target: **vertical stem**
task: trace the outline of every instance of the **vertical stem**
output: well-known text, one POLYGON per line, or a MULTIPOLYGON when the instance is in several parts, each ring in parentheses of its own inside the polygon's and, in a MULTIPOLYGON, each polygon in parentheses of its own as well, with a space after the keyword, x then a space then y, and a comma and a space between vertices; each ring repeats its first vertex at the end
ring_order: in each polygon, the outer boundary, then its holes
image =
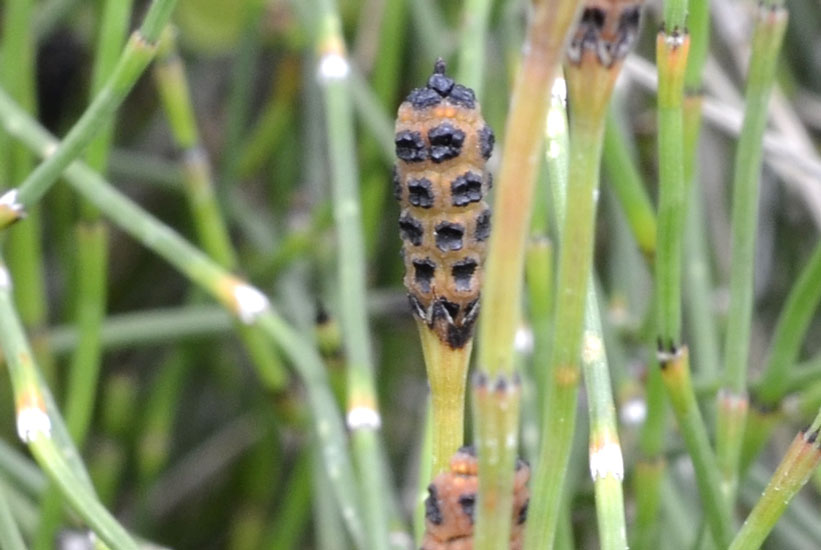
POLYGON ((683 222, 686 209, 687 183, 684 179, 682 104, 684 70, 686 66, 689 44, 689 36, 675 31, 669 34, 663 30, 657 36, 657 64, 659 72, 658 107, 659 185, 658 242, 656 261, 657 311, 658 335, 665 345, 677 345, 681 336, 681 263, 683 222))
POLYGON ((381 424, 373 372, 373 365, 366 307, 366 263, 356 165, 355 136, 348 80, 350 70, 336 8, 332 0, 318 1, 320 29, 317 38, 317 52, 319 56, 318 79, 324 93, 328 143, 330 155, 334 212, 338 249, 337 259, 341 325, 347 361, 348 383, 348 427, 352 432, 353 444, 361 472, 360 480, 363 488, 369 546, 375 550, 388 547, 388 526, 387 507, 383 505, 384 495, 390 490, 380 467, 379 429, 381 424))
POLYGON ((758 216, 759 182, 763 137, 767 122, 768 104, 775 77, 776 65, 788 18, 787 12, 780 1, 767 5, 762 3, 757 12, 746 92, 745 114, 735 160, 733 188, 730 299, 725 347, 725 360, 724 387, 719 397, 717 445, 725 492, 729 501, 733 502, 736 492, 738 471, 747 406, 746 392, 750 333, 753 304, 753 280, 755 261, 755 240, 758 216))
POLYGON ((492 4, 492 0, 469 0, 464 3, 462 14, 462 21, 459 54, 458 71, 455 79, 475 91, 478 97, 483 97, 483 86, 484 68, 486 57, 485 53, 488 18, 492 4))
MULTIPOLYGON (((599 174, 606 114, 615 81, 621 67, 622 58, 602 59, 594 48, 585 47, 586 39, 579 38, 592 32, 600 46, 609 46, 608 38, 596 35, 597 29, 586 22, 587 9, 579 24, 568 54, 565 68, 570 106, 570 148, 566 200, 556 201, 558 205, 566 203, 565 215, 559 217, 560 238, 555 319, 545 403, 540 454, 533 481, 534 496, 531 508, 535 520, 529 525, 525 548, 552 547, 559 516, 576 419, 579 380, 581 375, 580 356, 584 331, 585 308, 592 271, 595 218, 598 194, 599 174)), ((600 443, 612 452, 611 439, 618 439, 602 422, 605 407, 597 411, 594 439, 601 435, 609 439, 594 442, 595 453, 599 453, 600 443)), ((636 30, 624 27, 626 47, 631 46, 630 34, 636 30)), ((620 12, 604 11, 604 18, 620 18, 620 12)), ((606 515, 615 510, 609 504, 597 510, 606 515)), ((614 464, 610 463, 602 480, 613 473, 614 464)), ((608 533, 608 543, 620 544, 610 538, 608 533)), ((612 495, 605 491, 605 501, 612 495)), ((609 394, 609 387, 602 390, 609 394)))
MULTIPOLYGON (((533 192, 542 149, 549 93, 571 24, 577 12, 578 0, 544 0, 534 3, 521 62, 515 81, 505 133, 505 143, 495 200, 494 228, 491 232, 480 323, 478 369, 492 381, 498 376, 509 378, 513 372, 513 339, 520 320, 520 307, 525 250, 533 192)), ((480 483, 476 532, 477 550, 492 549, 493 532, 510 533, 510 502, 507 508, 495 507, 489 499, 494 493, 504 498, 512 493, 512 474, 516 451, 517 429, 506 432, 496 432, 495 439, 509 441, 499 458, 480 451, 478 458, 480 483)), ((493 409, 491 405, 476 408, 477 428, 505 417, 505 411, 493 409)), ((500 429, 509 427, 504 421, 494 424, 500 429)))
MULTIPOLYGON (((30 212, 28 223, 12 230, 6 247, 9 266, 12 274, 19 283, 14 289, 15 302, 25 325, 34 332, 40 331, 47 324, 47 310, 45 280, 42 262, 43 257, 41 223, 41 212, 38 207, 30 212)), ((33 2, 29 0, 12 0, 5 4, 2 33, 2 54, 4 59, 15 61, 3 63, 0 69, 0 81, 10 94, 28 113, 34 113, 36 106, 35 83, 35 47, 33 31, 33 2)), ((0 149, 0 184, 13 183, 22 179, 31 171, 33 157, 23 146, 9 142, 4 139, 0 149)), ((37 343, 35 350, 49 380, 54 378, 52 359, 45 348, 37 343)))

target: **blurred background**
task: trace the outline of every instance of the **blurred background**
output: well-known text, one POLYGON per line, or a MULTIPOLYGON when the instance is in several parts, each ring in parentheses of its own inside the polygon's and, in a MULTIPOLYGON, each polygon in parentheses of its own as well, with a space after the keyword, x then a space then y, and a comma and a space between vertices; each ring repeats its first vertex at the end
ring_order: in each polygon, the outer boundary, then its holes
MULTIPOLYGON (((262 388, 226 313, 161 260, 112 226, 109 249, 107 318, 102 332, 105 351, 90 433, 82 450, 104 502, 143 538, 178 548, 314 548, 313 511, 332 496, 315 474, 303 391, 295 375, 277 392, 262 388)), ((317 331, 338 393, 343 392, 342 357, 338 338, 335 253, 322 99, 316 77, 317 9, 309 0, 180 0, 173 17, 204 150, 211 164, 216 193, 238 255, 240 272, 271 297, 276 308, 305 331, 317 331)), ((358 165, 368 257, 369 306, 385 439, 399 502, 410 517, 427 392, 417 334, 405 302, 397 229, 398 208, 391 194, 393 117, 400 102, 412 88, 423 84, 437 56, 455 64, 465 2, 457 0, 339 0, 352 69, 351 82, 357 125, 358 165)), ((821 4, 816 0, 789 0, 790 22, 781 58, 762 175, 751 361, 753 374, 761 367, 784 299, 816 244, 821 223, 821 4)), ((728 298, 730 189, 735 139, 739 131, 753 1, 714 2, 694 211, 701 217, 692 222, 687 238, 705 249, 706 300, 721 343, 728 298)), ((599 276, 628 471, 642 414, 640 390, 649 350, 643 341, 652 279, 608 185, 605 165, 597 233, 596 268, 599 276)), ((150 67, 118 112, 107 176, 118 188, 191 240, 197 241, 183 190, 184 158, 173 139, 150 67)), ((55 135, 64 135, 87 105, 102 1, 45 0, 34 3, 37 116, 55 135)), ((73 326, 78 197, 66 185, 58 184, 43 202, 41 239, 46 315, 31 334, 54 355, 52 391, 62 403, 70 352, 78 341, 73 326)), ((623 72, 614 103, 614 124, 627 144, 651 196, 655 197, 656 157, 654 38, 659 25, 660 2, 646 4, 639 43, 623 72)), ((528 0, 493 1, 486 45, 484 87, 477 92, 486 118, 502 143, 509 88, 522 40, 528 0)), ((669 458, 673 474, 663 520, 671 527, 670 549, 693 537, 686 522, 699 508, 680 444, 672 443, 669 458)), ((801 496, 805 516, 787 517, 771 539, 771 548, 817 548, 818 481, 801 496)), ((752 504, 797 426, 810 418, 798 401, 741 494, 752 504)), ((595 509, 589 477, 579 467, 572 517, 578 548, 595 548, 595 509)), ((10 386, 0 383, 0 434, 4 455, 18 451, 10 386)), ((800 360, 817 362, 821 349, 821 322, 817 315, 805 339, 800 360)), ((21 490, 21 508, 34 515, 43 479, 34 474, 32 491, 21 490)), ((131 26, 137 26, 148 2, 136 1, 131 26)), ((549 194, 542 193, 537 208, 549 208, 549 194)), ((528 346, 522 346, 522 363, 528 366, 528 346)), ((498 165, 498 145, 490 169, 498 165)), ((72 527, 66 516, 61 531, 72 527)))

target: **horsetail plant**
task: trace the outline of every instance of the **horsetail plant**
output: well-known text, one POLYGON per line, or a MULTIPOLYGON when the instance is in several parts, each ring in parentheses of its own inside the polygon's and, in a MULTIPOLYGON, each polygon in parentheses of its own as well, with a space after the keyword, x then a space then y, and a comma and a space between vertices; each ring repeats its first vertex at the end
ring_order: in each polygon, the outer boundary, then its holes
MULTIPOLYGON (((604 128, 611 95, 623 61, 636 37, 639 20, 639 5, 634 2, 587 2, 584 6, 580 22, 572 36, 565 65, 570 113, 569 171, 565 214, 560 219, 561 224, 554 329, 542 424, 541 446, 534 481, 533 517, 526 541, 527 548, 532 549, 553 546, 575 425, 584 331, 585 305, 592 264, 596 203, 604 128)), ((614 459, 612 434, 608 431, 604 439, 596 441, 591 451, 591 464, 597 462, 595 478, 621 477, 614 459)), ((611 548, 627 546, 621 532, 621 541, 608 539, 611 548)))
MULTIPOLYGON (((182 152, 183 174, 183 187, 197 234, 197 238, 204 252, 225 269, 234 270, 237 266, 237 255, 231 242, 226 223, 215 193, 211 167, 206 152, 201 144, 185 68, 177 50, 175 29, 168 25, 159 38, 156 64, 153 71, 161 102, 164 108, 173 139, 182 152)), ((286 384, 287 376, 279 358, 265 337, 258 328, 237 323, 236 328, 252 360, 256 363, 266 385, 271 391, 281 391, 286 384)))
MULTIPOLYGON (((516 73, 505 130, 505 137, 494 207, 496 220, 490 237, 484 299, 479 330, 478 376, 496 386, 511 387, 514 382, 514 338, 520 322, 525 255, 535 183, 544 139, 544 127, 552 83, 568 37, 568 33, 579 8, 579 0, 537 0, 532 2, 521 61, 516 73)), ((497 549, 508 543, 511 528, 509 511, 512 506, 513 467, 517 452, 518 432, 514 431, 481 432, 479 463, 480 483, 477 506, 475 538, 477 550, 497 549)), ((505 419, 509 417, 510 400, 503 390, 497 393, 498 399, 487 399, 482 407, 475 407, 476 426, 493 425, 500 429, 510 425, 505 419)), ((525 545, 529 544, 531 524, 525 536, 525 545)))
POLYGON ((821 461, 821 441, 818 434, 821 429, 821 410, 810 426, 805 430, 797 434, 760 498, 730 545, 729 550, 758 550, 792 499, 807 482, 821 461))
POLYGON ((132 538, 101 504, 95 494, 90 480, 39 370, 13 305, 11 296, 12 280, 5 265, 0 261, 0 342, 10 370, 17 414, 17 428, 20 439, 27 444, 40 465, 49 475, 66 499, 102 540, 113 547, 137 550, 138 546, 132 538))
MULTIPOLYGON (((353 540, 363 546, 364 536, 352 467, 345 443, 344 428, 327 381, 324 365, 315 348, 271 308, 266 296, 257 289, 222 268, 167 226, 125 197, 103 178, 83 164, 76 160, 63 172, 70 185, 98 208, 108 218, 148 248, 158 254, 193 282, 208 292, 243 323, 257 325, 282 350, 305 381, 324 463, 328 470, 334 495, 353 540)), ((56 141, 0 90, 0 120, 7 131, 43 157, 56 147, 56 141)))
POLYGON ((431 392, 434 431, 433 448, 433 473, 438 473, 446 469, 451 456, 463 445, 465 391, 474 327, 478 314, 487 237, 490 232, 490 211, 484 199, 491 185, 491 175, 484 169, 494 145, 493 132, 485 123, 473 91, 445 75, 445 64, 440 58, 425 87, 413 90, 399 109, 395 139, 398 161, 394 171, 394 194, 402 206, 399 224, 405 268, 404 283, 421 338, 431 392))
MULTIPOLYGON (((587 393, 588 410, 591 424, 589 438, 589 469, 594 484, 600 543, 601 548, 608 550, 627 549, 623 488, 624 465, 618 432, 615 407, 593 274, 592 270, 587 279, 584 318, 584 331, 581 348, 581 367, 587 393)), ((548 173, 561 174, 566 177, 551 177, 550 180, 560 235, 565 229, 568 184, 567 177, 567 155, 561 153, 560 144, 567 139, 567 126, 564 120, 565 99, 564 94, 554 92, 554 97, 548 118, 547 140, 548 146, 546 158, 548 173)), ((564 80, 557 80, 554 88, 564 88, 564 80)))
POLYGON ((176 0, 153 0, 140 28, 132 34, 113 71, 85 112, 55 149, 46 152, 44 161, 31 172, 19 186, 6 192, 0 199, 0 227, 6 227, 25 216, 26 209, 37 202, 56 181, 66 167, 84 151, 100 130, 109 120, 155 55, 156 43, 176 4, 176 0))
POLYGON ((762 2, 757 8, 745 99, 745 115, 735 160, 733 186, 731 271, 729 308, 725 347, 724 386, 718 396, 717 427, 717 452, 723 477, 724 489, 728 501, 732 502, 736 493, 741 450, 748 405, 746 390, 753 303, 753 281, 763 135, 766 128, 769 99, 774 82, 777 62, 789 15, 781 0, 762 2))
POLYGON ((383 461, 380 435, 381 419, 377 398, 366 306, 366 260, 356 166, 355 138, 348 78, 350 68, 334 0, 320 0, 317 4, 319 31, 315 37, 318 59, 318 80, 323 92, 333 197, 333 209, 339 254, 337 260, 341 327, 346 359, 347 377, 347 425, 352 435, 354 453, 360 470, 360 485, 365 503, 363 507, 368 547, 379 550, 388 548, 388 507, 384 505, 385 494, 389 492, 383 461))

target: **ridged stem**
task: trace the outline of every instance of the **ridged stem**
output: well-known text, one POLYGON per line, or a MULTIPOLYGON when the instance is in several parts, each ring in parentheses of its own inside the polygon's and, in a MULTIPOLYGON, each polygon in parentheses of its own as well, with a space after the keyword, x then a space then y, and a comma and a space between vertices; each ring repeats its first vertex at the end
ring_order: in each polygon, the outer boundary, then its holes
MULTIPOLYGON (((175 32, 173 28, 167 26, 160 39, 154 74, 163 107, 176 145, 181 150, 184 169, 183 188, 193 220, 198 242, 209 256, 226 269, 237 269, 237 254, 231 242, 226 222, 216 196, 211 167, 207 154, 201 144, 189 86, 183 63, 177 51, 175 32)), ((281 390, 286 385, 287 375, 278 356, 259 329, 236 323, 236 329, 249 355, 263 375, 266 386, 273 391, 281 390)))
POLYGON ((11 279, 4 265, 0 264, 0 343, 10 371, 16 404, 18 435, 28 446, 37 461, 59 488, 64 497, 100 538, 112 547, 137 550, 138 546, 126 531, 100 503, 71 440, 36 364, 11 299, 11 279))
POLYGON ((716 457, 712 450, 706 428, 697 403, 691 380, 688 350, 686 346, 671 350, 659 350, 659 360, 661 373, 683 440, 692 460, 697 485, 705 513, 705 518, 718 548, 725 548, 731 540, 732 520, 721 489, 720 474, 716 457))
POLYGON ((613 86, 621 64, 604 67, 593 55, 583 54, 580 64, 567 64, 566 69, 570 118, 569 166, 565 216, 560 216, 560 239, 554 328, 542 426, 541 447, 532 485, 534 492, 531 510, 535 519, 529 526, 525 547, 531 549, 552 546, 558 521, 565 478, 575 427, 579 380, 581 375, 581 356, 588 283, 591 277, 595 218, 605 118, 613 86))
POLYGON ((775 77, 776 66, 788 18, 786 9, 781 5, 761 5, 757 12, 745 98, 745 116, 736 152, 733 185, 730 298, 725 346, 725 385, 720 395, 717 424, 717 449, 727 500, 732 502, 735 496, 747 405, 746 392, 750 335, 753 311, 753 280, 755 261, 755 239, 757 230, 760 176, 763 136, 767 124, 769 100, 775 77), (728 401, 737 402, 743 406, 721 406, 728 401))
POLYGON ((821 460, 820 440, 818 431, 821 424, 821 412, 810 428, 796 436, 758 501, 729 547, 730 550, 758 550, 792 499, 807 482, 821 460))
MULTIPOLYGON (((581 367, 586 389, 590 424, 589 447, 589 466, 594 485, 600 544, 602 549, 615 550, 627 548, 626 530, 622 481, 624 476, 624 465, 618 433, 615 407, 593 274, 592 269, 587 279, 584 313, 584 330, 581 347, 581 367)), ((557 221, 561 237, 567 226, 567 198, 568 188, 567 179, 551 178, 557 221)), ((654 224, 654 215, 650 209, 650 219, 654 224)), ((571 87, 570 101, 573 101, 573 91, 571 87)), ((548 153, 548 167, 552 156, 548 153)), ((571 154, 577 152, 571 146, 571 154)), ((576 127, 571 124, 571 132, 576 127)), ((556 323, 562 323, 557 317, 556 323)))
MULTIPOLYGON (((322 361, 314 347, 272 310, 263 294, 231 274, 186 241, 170 228, 142 209, 114 188, 103 178, 76 160, 64 173, 68 182, 115 224, 150 249, 162 257, 189 279, 212 295, 235 315, 245 322, 258 325, 267 336, 283 350, 305 382, 309 404, 316 424, 323 428, 318 430, 324 460, 329 473, 335 498, 353 538, 360 546, 364 545, 364 533, 359 514, 357 494, 353 471, 348 455, 344 425, 333 400, 322 361)), ((2 92, 0 92, 0 120, 8 131, 34 151, 42 155, 56 146, 55 140, 2 92)))
POLYGON ((365 515, 368 547, 376 550, 388 548, 388 515, 382 499, 391 490, 380 466, 380 420, 366 307, 366 259, 356 163, 356 139, 348 80, 350 68, 335 1, 322 0, 317 3, 319 28, 316 44, 318 59, 318 80, 324 96, 334 215, 337 239, 338 290, 341 326, 347 364, 347 397, 348 423, 359 468, 365 515))
POLYGON ((630 152, 624 129, 625 125, 613 108, 608 111, 603 150, 603 164, 610 184, 624 212, 631 230, 639 248, 646 258, 652 262, 655 255, 657 233, 655 212, 649 196, 630 152))
MULTIPOLYGON (((515 80, 505 132, 505 140, 495 199, 493 228, 490 238, 480 318, 478 369, 490 380, 512 376, 514 368, 514 336, 519 324, 525 254, 530 218, 529 214, 544 137, 544 130, 550 90, 566 41, 569 30, 578 9, 578 0, 543 0, 533 3, 521 61, 515 80)), ((491 545, 496 532, 508 533, 510 528, 510 508, 495 507, 495 519, 486 514, 493 506, 487 500, 494 491, 505 499, 512 493, 512 472, 517 450, 517 429, 507 432, 498 432, 493 436, 498 442, 511 441, 502 447, 503 455, 490 467, 489 457, 479 454, 479 475, 478 514, 475 535, 480 544, 476 550, 487 550, 499 548, 491 545)), ((505 411, 491 408, 504 402, 498 400, 475 409, 477 428, 490 437, 483 425, 507 429, 508 423, 498 420, 505 417, 505 411)))
POLYGON ((154 56, 159 35, 171 14, 177 0, 154 0, 141 26, 128 41, 113 71, 87 109, 56 148, 46 151, 45 160, 32 171, 19 186, 9 202, 0 207, 0 227, 5 227, 22 217, 26 209, 37 203, 71 162, 79 156, 113 115, 154 56))

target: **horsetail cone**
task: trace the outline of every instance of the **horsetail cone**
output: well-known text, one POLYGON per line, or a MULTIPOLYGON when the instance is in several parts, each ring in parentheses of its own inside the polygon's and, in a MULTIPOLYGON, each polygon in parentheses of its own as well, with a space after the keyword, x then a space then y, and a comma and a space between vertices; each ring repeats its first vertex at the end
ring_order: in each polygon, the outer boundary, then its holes
POLYGON ((393 175, 394 193, 402 208, 399 224, 405 270, 404 282, 413 314, 437 334, 442 342, 455 349, 463 348, 471 339, 479 310, 480 290, 490 226, 490 210, 484 199, 491 186, 491 176, 485 167, 493 149, 494 135, 483 119, 473 90, 456 83, 445 74, 445 63, 439 58, 425 88, 414 89, 399 107, 396 125, 395 143, 397 160, 393 175))

